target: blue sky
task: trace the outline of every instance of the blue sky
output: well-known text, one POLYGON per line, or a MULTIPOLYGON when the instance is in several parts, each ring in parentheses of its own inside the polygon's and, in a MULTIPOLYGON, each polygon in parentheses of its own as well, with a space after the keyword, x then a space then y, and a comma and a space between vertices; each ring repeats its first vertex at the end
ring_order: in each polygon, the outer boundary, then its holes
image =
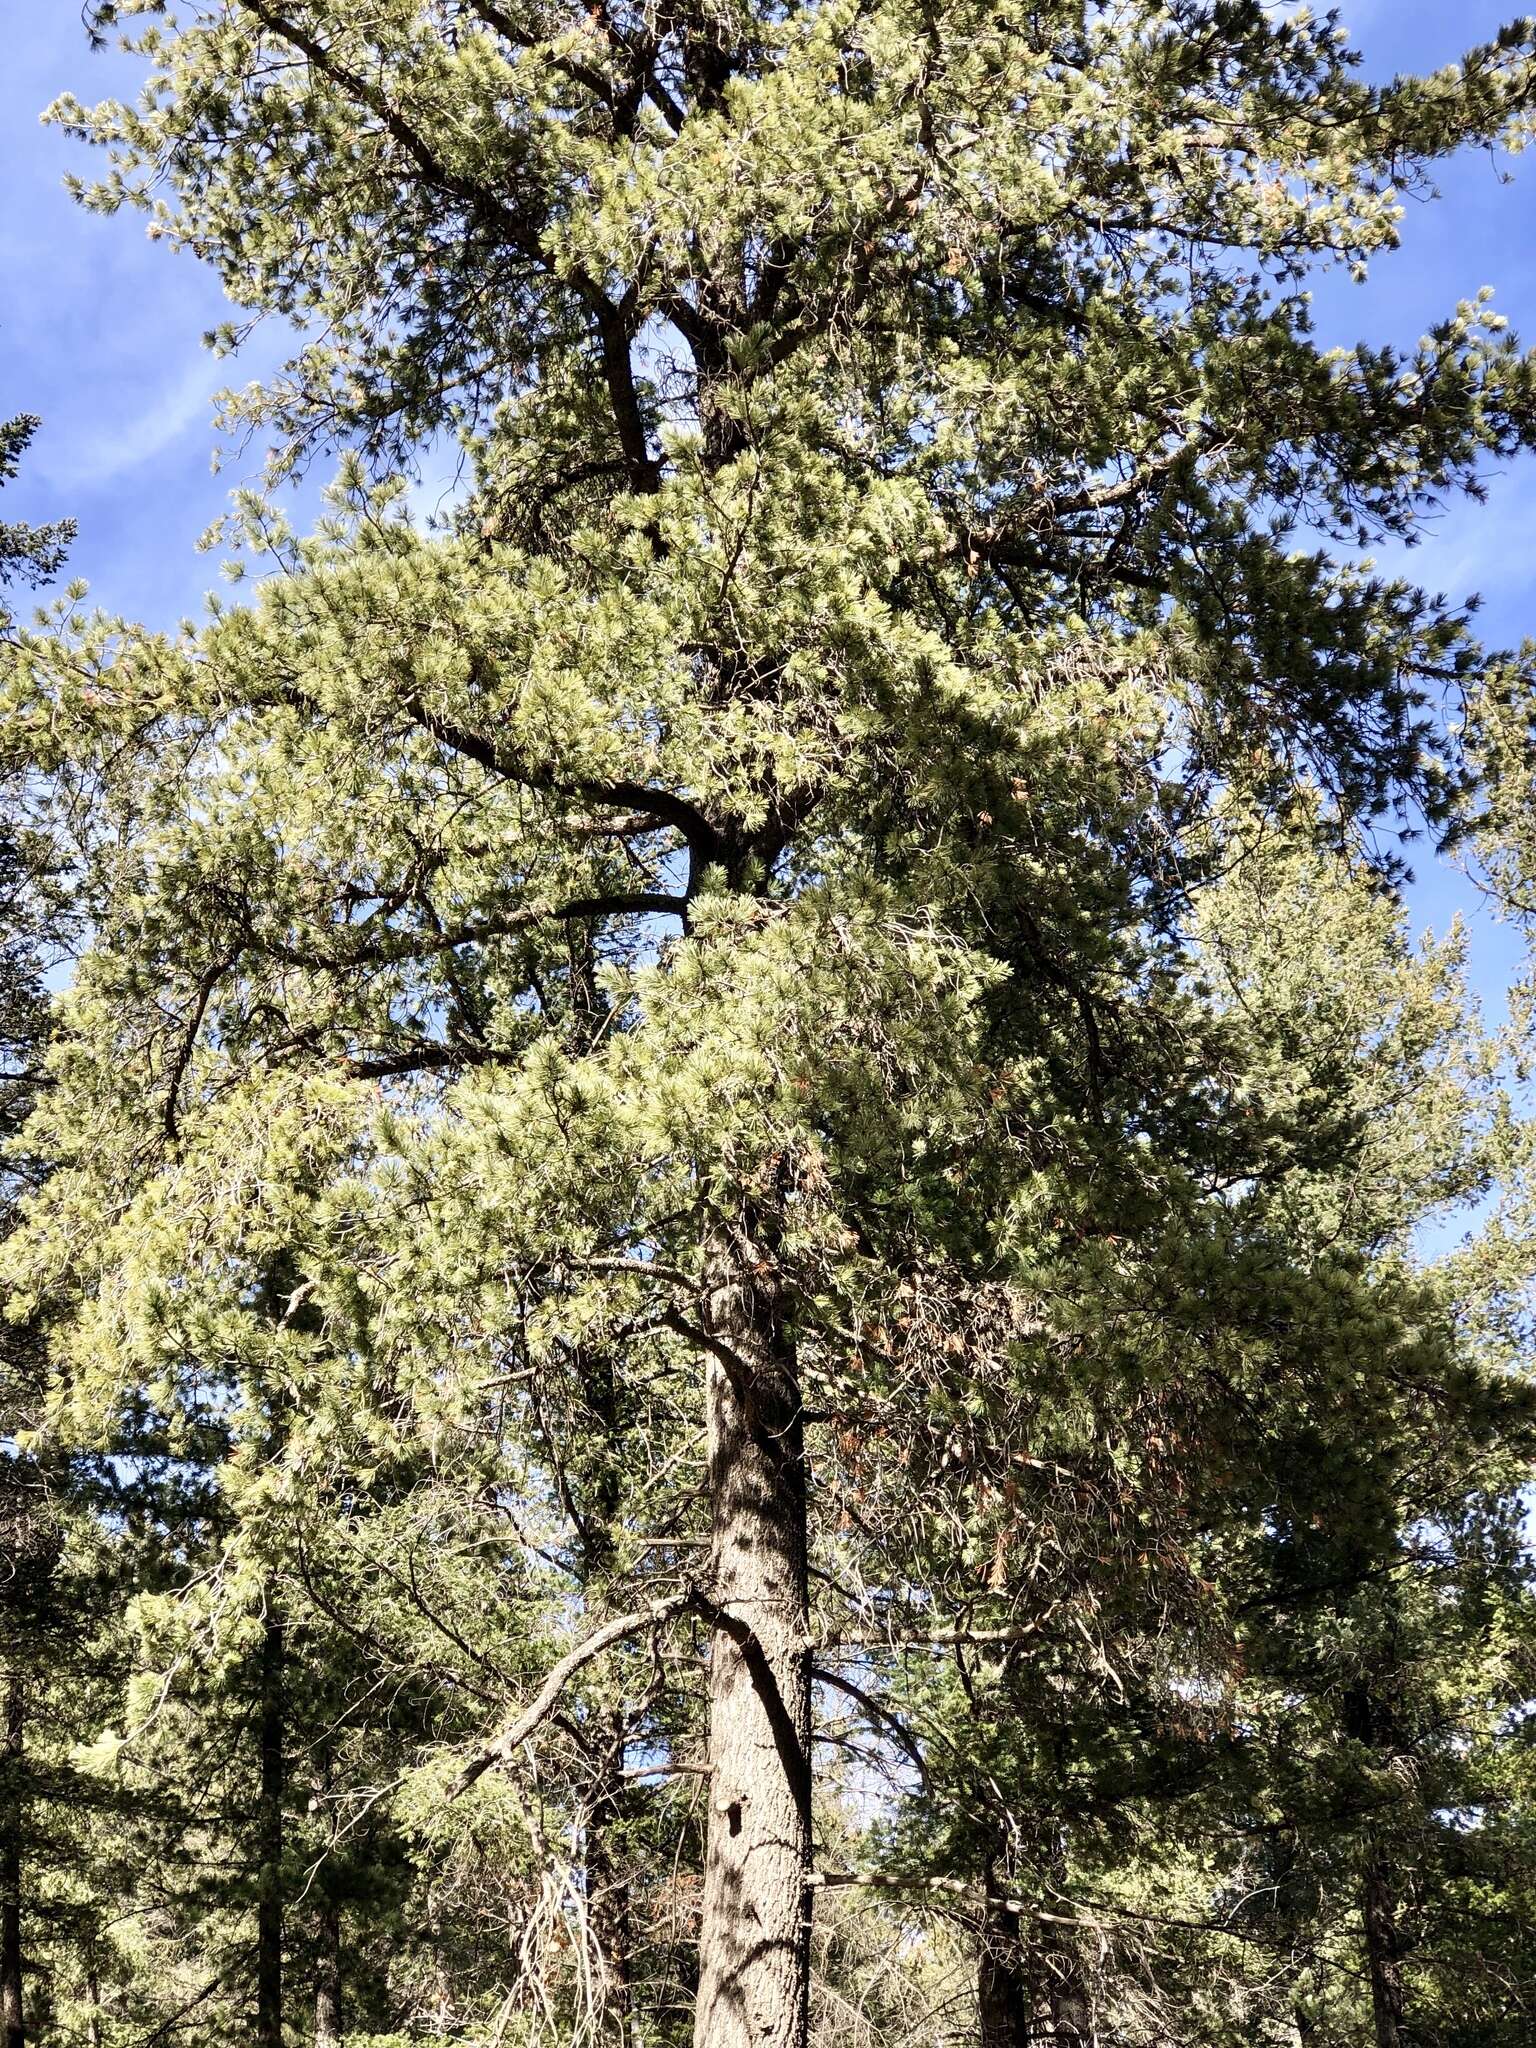
MULTIPOLYGON (((75 206, 61 188, 65 170, 91 171, 93 155, 38 122, 41 109, 65 88, 87 100, 132 87, 133 67, 120 57, 88 52, 74 0, 7 0, 0 84, 0 419, 20 410, 42 414, 45 426, 2 508, 7 518, 75 517, 81 532, 71 562, 103 605, 160 624, 197 611, 215 579, 215 561, 195 551, 197 538, 225 507, 232 484, 258 470, 262 450, 228 451, 221 474, 211 472, 213 392, 261 373, 281 355, 281 335, 265 334, 235 363, 214 361, 199 338, 230 313, 212 273, 148 240, 140 216, 96 217, 75 206)), ((1390 339, 1407 345, 1450 305, 1487 283, 1516 327, 1536 343, 1536 151, 1506 180, 1486 155, 1447 166, 1438 203, 1410 205, 1402 252, 1380 264, 1365 288, 1331 282, 1319 292, 1318 318, 1325 340, 1390 339)), ((1480 591, 1486 637, 1502 645, 1536 632, 1536 460, 1494 478, 1488 503, 1450 509, 1409 564, 1418 580, 1456 595, 1480 591)), ((1513 8, 1484 0, 1356 0, 1342 9, 1374 75, 1439 66, 1494 30, 1513 8)), ((1495 1003, 1517 960, 1513 936, 1494 927, 1464 882, 1425 858, 1413 902, 1420 921, 1442 926, 1455 905, 1472 913, 1478 981, 1495 1003)))
POLYGON ((213 275, 149 242, 139 216, 97 217, 76 206, 61 189, 65 170, 90 171, 93 157, 38 121, 40 110, 66 88, 90 100, 132 83, 133 69, 122 60, 91 57, 73 0, 7 0, 0 84, 0 417, 27 410, 45 421, 18 481, 5 492, 6 517, 73 516, 81 529, 71 562, 106 606, 162 623, 198 607, 215 565, 195 550, 197 537, 223 508, 239 465, 217 478, 211 474, 211 393, 236 378, 233 365, 216 363, 200 345, 201 335, 230 312, 213 275))

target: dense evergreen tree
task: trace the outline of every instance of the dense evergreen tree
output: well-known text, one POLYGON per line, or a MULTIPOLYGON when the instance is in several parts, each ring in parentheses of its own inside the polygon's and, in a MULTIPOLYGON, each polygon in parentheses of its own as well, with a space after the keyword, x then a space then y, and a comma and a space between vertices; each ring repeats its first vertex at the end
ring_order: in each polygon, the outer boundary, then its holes
MULTIPOLYGON (((51 1650, 61 1625, 60 1559, 63 1546, 60 1506, 48 1472, 18 1444, 17 1437, 39 1421, 47 1377, 42 1344, 36 1324, 0 1326, 0 1667, 4 1688, 0 1742, 0 2028, 6 2048, 23 2048, 28 1938, 36 1939, 36 1925, 24 1911, 36 1875, 29 1849, 38 1788, 27 1735, 40 1701, 57 1704, 51 1650)), ((39 1177, 39 1165, 17 1146, 39 1082, 48 1028, 39 919, 25 852, 6 825, 0 827, 0 1141, 8 1150, 0 1165, 0 1236, 13 1226, 18 1200, 39 1177)), ((6 601, 9 587, 40 585, 57 571, 73 531, 66 521, 41 528, 0 520, 0 642, 6 639, 14 623, 6 601)), ((0 485, 11 481, 39 422, 25 415, 0 424, 0 485)))
POLYGON ((94 1767, 176 1794, 136 1878, 135 2013, 212 2038, 335 2039, 365 1996, 380 2035, 802 2048, 811 2029, 812 1903, 830 1896, 816 2024, 1011 2043, 1515 2039, 1531 1995, 1519 1917, 1527 1583, 1510 1507, 1529 1465, 1522 1142, 1446 953, 1416 958, 1395 921, 1396 825, 1487 835, 1500 876, 1519 875, 1530 678, 1475 644, 1466 613, 1358 561, 1536 436, 1536 372, 1484 299, 1461 306, 1411 354, 1315 345, 1306 280, 1391 249, 1398 194, 1463 145, 1519 146, 1536 107, 1536 28, 1521 22, 1437 78, 1362 85, 1337 23, 1242 0, 533 9, 458 0, 200 0, 92 9, 98 26, 143 14, 141 103, 59 113, 114 153, 95 205, 145 204, 154 230, 211 260, 237 304, 310 330, 287 374, 232 407, 272 436, 276 475, 327 446, 348 450, 328 521, 298 541, 266 503, 243 507, 261 587, 169 639, 63 605, 6 658, 6 730, 37 870, 66 878, 88 934, 28 1138, 54 1165, 7 1254, 19 1315, 49 1318, 48 1454, 143 1473, 147 1546, 129 1710, 94 1767), (417 533, 385 472, 456 432, 474 477, 451 532, 417 533), (1414 1233, 1500 1182, 1510 1198, 1477 1247, 1426 1272, 1414 1233), (1498 1929, 1478 1972, 1459 1961, 1466 1910, 1498 1929))

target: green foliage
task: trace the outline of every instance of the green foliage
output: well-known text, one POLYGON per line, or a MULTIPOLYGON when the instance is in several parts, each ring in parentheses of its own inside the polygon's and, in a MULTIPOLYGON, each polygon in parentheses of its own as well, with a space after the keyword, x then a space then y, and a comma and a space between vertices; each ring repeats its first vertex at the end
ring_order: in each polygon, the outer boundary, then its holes
MULTIPOLYGON (((75 532, 73 522, 62 520, 40 527, 0 520, 0 587, 12 584, 37 585, 56 575, 75 532)), ((0 423, 0 486, 14 479, 21 458, 40 424, 34 416, 22 415, 0 423)), ((0 630, 11 624, 8 612, 0 604, 0 630)))
POLYGON ((1395 894, 1394 824, 1453 832, 1519 886, 1529 661, 1480 649, 1468 613, 1360 560, 1536 437, 1536 372, 1485 297, 1459 307, 1411 353, 1316 348, 1305 280, 1391 250, 1400 198, 1460 146, 1520 147, 1536 100, 1536 30, 1522 22, 1436 78, 1364 86, 1336 21, 1240 1, 515 10, 450 0, 93 9, 129 24, 150 77, 138 104, 54 110, 111 153, 91 205, 143 205, 154 231, 212 261, 236 305, 306 330, 287 373, 229 406, 272 438, 274 479, 326 446, 349 451, 313 537, 244 498, 231 536, 263 573, 248 598, 169 638, 89 615, 74 594, 5 651, 3 716, 29 871, 88 931, 25 1141, 50 1167, 4 1257, 17 1317, 47 1319, 50 1385, 28 1436, 98 1489, 84 1523, 136 1588, 111 1643, 124 1691, 78 1768, 122 1796, 136 1832, 89 1882, 142 1917, 109 1964, 121 2027, 244 2040, 276 1899, 290 1996, 321 1999, 337 1948, 350 2038, 676 2042, 690 2033, 707 1794, 712 1470, 700 1431, 705 1362, 750 1379, 729 1316, 773 1333, 806 1423, 823 1872, 884 1880, 867 1912, 838 1895, 819 1938, 824 2039, 964 2038, 976 2012, 1025 2006, 1065 2044, 1085 2011, 1124 2042, 1361 2041, 1393 1973, 1432 2039, 1514 2041, 1527 2021, 1529 1570, 1512 1505, 1530 1469, 1528 1134, 1467 994, 1461 937, 1416 949, 1395 894), (419 532, 389 471, 456 433, 472 482, 441 532, 419 532), (1424 1233, 1492 1199, 1488 1228, 1434 1261, 1424 1233), (567 1682, 506 1755, 485 1750, 560 1666, 567 1682), (983 1949, 978 1990, 955 1997, 956 1942, 983 1949), (605 1656, 560 1661, 612 1625, 605 1656))

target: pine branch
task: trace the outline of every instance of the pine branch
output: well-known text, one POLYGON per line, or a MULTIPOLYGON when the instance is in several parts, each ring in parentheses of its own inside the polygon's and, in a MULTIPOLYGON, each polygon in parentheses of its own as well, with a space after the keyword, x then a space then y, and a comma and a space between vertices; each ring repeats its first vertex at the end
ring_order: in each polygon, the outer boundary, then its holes
POLYGON ((511 781, 552 796, 567 796, 595 806, 639 814, 680 833, 696 856, 707 862, 718 859, 722 845, 720 833, 694 804, 673 792, 621 778, 610 783, 580 776, 566 780, 502 749, 482 735, 429 710, 419 695, 405 699, 404 708, 413 721, 452 751, 511 781))
POLYGON ((584 1667, 618 1643, 651 1627, 658 1627, 685 1611, 697 1598, 692 1588, 614 1618, 570 1651, 551 1670, 533 1702, 505 1732, 461 1769, 449 1792, 449 1800, 456 1799, 490 1769, 511 1759, 554 1711, 567 1685, 584 1667))

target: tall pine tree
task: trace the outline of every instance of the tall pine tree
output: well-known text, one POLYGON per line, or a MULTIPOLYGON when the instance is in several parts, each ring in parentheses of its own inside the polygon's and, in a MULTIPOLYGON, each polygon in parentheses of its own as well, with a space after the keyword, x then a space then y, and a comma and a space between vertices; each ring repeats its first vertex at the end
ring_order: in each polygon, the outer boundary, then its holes
MULTIPOLYGON (((94 204, 144 203, 154 229, 214 262, 235 302, 311 329, 287 375, 232 408, 273 435, 277 471, 330 443, 353 448, 333 521, 303 544, 251 508, 271 575, 250 603, 170 641, 64 611, 9 664, 8 727, 93 924, 39 1130, 60 1163, 12 1263, 59 1306, 57 1428, 91 1428, 130 1390, 242 1353, 262 1258, 281 1248, 305 1313, 267 1322, 264 1388, 299 1388, 279 1437, 247 1400, 235 1436, 260 1489, 331 1514, 397 1432, 450 1451, 496 1427, 524 1681, 479 1746, 427 1741, 411 1796, 494 1824, 510 1793, 536 1864, 559 1867, 542 1788, 580 1836, 605 2025, 629 2027, 604 1758, 700 1785, 675 1822, 679 1880, 701 1839, 690 2028, 700 2048, 800 2048, 807 2036, 818 1771, 812 1671, 864 1646, 1026 1647, 1005 1717, 1059 1692, 1075 1724, 1028 1767, 1044 1779, 1111 1718, 1109 1649, 1060 1634, 1028 1660, 1058 1508, 1031 1460, 1076 1472, 1059 1504, 1118 1540, 1142 1496, 1169 1573, 1175 1473, 1121 1491, 1129 1414, 1151 1465, 1180 1458, 1156 1422, 1199 1350, 1254 1343, 1329 1435, 1417 1400, 1447 1363, 1415 1290, 1359 1246, 1265 1233, 1246 1201, 1300 1142, 1292 1120, 1253 1102, 1226 1004, 1200 977, 1199 904, 1228 859, 1227 808, 1365 849, 1396 805, 1444 824, 1462 790, 1430 740, 1444 699, 1520 669, 1484 661, 1459 611, 1352 559, 1536 436, 1536 374, 1485 301, 1462 305, 1412 353, 1317 348, 1305 281, 1391 248, 1398 192, 1459 146, 1523 142, 1536 96, 1536 32, 1522 23, 1436 79, 1362 85, 1336 24, 1242 0, 1019 4, 522 8, 460 0, 231 0, 150 24, 143 101, 59 116, 115 154, 94 204), (474 459, 475 495, 455 535, 423 540, 365 477, 456 431, 474 459)), ((987 1898, 1002 1947, 1073 1870, 1083 1821, 1056 1808, 928 1873, 987 1898)), ((1058 2040, 1092 2027, 1073 1944, 1052 1942, 1048 1999, 1058 2040)), ((1367 1460, 1360 1517, 1392 1527, 1388 1461, 1367 1460)), ((1458 1398, 1480 1412, 1499 1391, 1469 1357, 1458 1398)), ((982 2003, 1019 2010, 1005 1973, 988 1972, 982 2003)), ((953 1735, 984 1763, 987 1719, 953 1735)))

